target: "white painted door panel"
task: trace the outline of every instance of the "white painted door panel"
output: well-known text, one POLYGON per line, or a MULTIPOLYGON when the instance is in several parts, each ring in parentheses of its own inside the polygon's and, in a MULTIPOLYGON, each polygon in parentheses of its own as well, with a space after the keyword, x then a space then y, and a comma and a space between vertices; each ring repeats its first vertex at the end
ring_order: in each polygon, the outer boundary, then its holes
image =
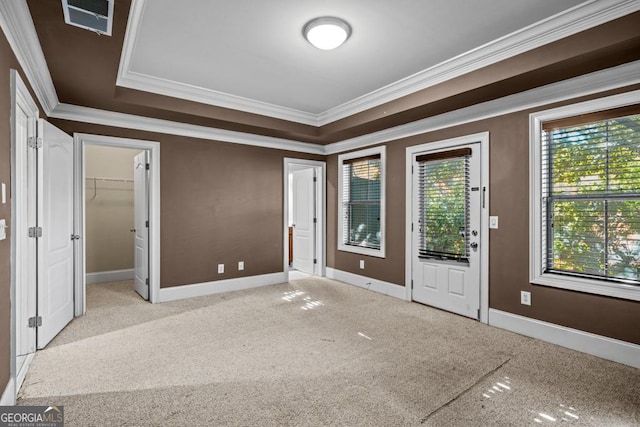
POLYGON ((315 171, 311 167, 310 169, 299 170, 292 172, 293 200, 293 268, 308 274, 314 274, 315 242, 315 185, 314 181, 315 171))
POLYGON ((43 348, 73 319, 74 303, 74 282, 73 273, 74 269, 73 210, 73 138, 45 121, 39 119, 39 133, 42 137, 42 147, 38 152, 38 178, 39 224, 42 228, 42 237, 38 239, 38 314, 42 319, 42 323, 37 332, 37 348, 43 348))
POLYGON ((135 231, 134 236, 134 287, 137 293, 147 301, 149 298, 149 286, 148 282, 149 274, 148 251, 149 253, 149 230, 147 223, 149 217, 148 190, 149 186, 148 181, 148 170, 145 168, 148 163, 148 152, 144 151, 135 156, 133 165, 134 169, 134 227, 135 231))
POLYGON ((29 119, 28 112, 21 108, 20 103, 16 103, 16 138, 17 142, 16 163, 16 192, 19 196, 15 199, 20 205, 17 210, 22 214, 14 219, 14 223, 18 232, 16 240, 16 252, 22 255, 16 259, 20 262, 16 267, 16 342, 16 356, 23 356, 36 351, 36 329, 28 326, 29 318, 37 316, 37 279, 37 272, 35 268, 37 256, 37 248, 36 239, 28 238, 28 227, 36 225, 37 221, 37 194, 36 190, 37 172, 36 151, 28 147, 28 135, 35 135, 36 119, 29 119))
MULTIPOLYGON (((413 218, 414 230, 412 236, 412 269, 413 285, 412 296, 413 300, 475 319, 479 319, 480 297, 480 249, 481 229, 480 225, 482 194, 480 186, 480 143, 455 148, 471 148, 471 155, 469 159, 468 173, 469 177, 466 194, 468 228, 464 235, 469 234, 467 259, 455 260, 444 257, 430 256, 420 256, 420 233, 423 233, 423 225, 420 220, 419 196, 420 186, 420 174, 415 172, 413 176, 413 218)), ((418 163, 414 157, 414 171, 419 171, 418 163)))

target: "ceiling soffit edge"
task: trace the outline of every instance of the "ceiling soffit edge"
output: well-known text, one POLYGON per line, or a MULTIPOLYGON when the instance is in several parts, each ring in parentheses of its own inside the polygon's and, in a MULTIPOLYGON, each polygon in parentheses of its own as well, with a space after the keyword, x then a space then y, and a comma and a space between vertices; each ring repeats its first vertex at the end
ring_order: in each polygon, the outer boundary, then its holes
POLYGON ((137 33, 147 0, 133 0, 123 46, 116 84, 125 87, 206 104, 233 109, 313 126, 323 126, 333 122, 400 98, 542 46, 640 10, 640 3, 636 0, 591 0, 479 47, 446 61, 357 98, 319 114, 310 113, 169 80, 159 78, 131 71, 131 62, 134 52, 137 33))
MULTIPOLYGON (((306 143, 280 138, 276 138, 169 121, 66 104, 61 104, 52 112, 51 117, 66 120, 167 134, 224 142, 241 144, 320 155, 330 155, 383 143, 524 110, 629 86, 640 84, 640 60, 630 63, 592 73, 468 107, 370 134, 326 145, 306 143)), ((638 102, 640 89, 620 96, 638 102)))
POLYGON ((10 1, 0 1, 0 25, 11 47, 46 115, 53 111, 59 102, 58 98, 33 22, 26 0, 14 0, 10 1))

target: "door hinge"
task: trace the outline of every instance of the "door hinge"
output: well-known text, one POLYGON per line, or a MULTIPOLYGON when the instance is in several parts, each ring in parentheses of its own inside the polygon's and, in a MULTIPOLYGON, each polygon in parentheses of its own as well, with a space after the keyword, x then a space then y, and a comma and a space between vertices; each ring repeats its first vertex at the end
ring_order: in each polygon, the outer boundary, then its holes
POLYGON ((145 284, 148 285, 150 284, 150 281, 148 277, 147 277, 145 281, 145 284))
POLYGON ((413 233, 414 229, 414 225, 412 222, 411 226, 411 230, 413 233))
POLYGON ((145 227, 148 228, 149 228, 149 220, 146 220, 145 223, 145 227))
POLYGON ((42 139, 41 139, 36 136, 31 136, 33 137, 28 137, 28 139, 27 143, 29 148, 33 148, 35 149, 42 148, 42 139))
POLYGON ((28 327, 30 328, 34 328, 41 327, 42 325, 42 317, 40 316, 33 316, 35 317, 30 317, 28 320, 28 327))
POLYGON ((412 164, 411 169, 411 173, 414 174, 414 167, 412 164))
POLYGON ((413 285, 414 283, 413 279, 411 279, 411 289, 413 289, 413 285))
POLYGON ((33 238, 37 238, 42 237, 42 228, 40 227, 29 227, 28 232, 28 237, 33 238))
POLYGON ((313 218, 313 223, 317 223, 317 218, 313 218))
POLYGON ((477 312, 477 319, 480 319, 480 309, 478 309, 477 312))
POLYGON ((313 182, 317 182, 317 177, 314 176, 313 178, 313 182))
POLYGON ((150 164, 148 163, 147 162, 145 166, 146 170, 150 170, 150 164))
POLYGON ((317 259, 314 259, 313 262, 315 264, 317 264, 317 259))

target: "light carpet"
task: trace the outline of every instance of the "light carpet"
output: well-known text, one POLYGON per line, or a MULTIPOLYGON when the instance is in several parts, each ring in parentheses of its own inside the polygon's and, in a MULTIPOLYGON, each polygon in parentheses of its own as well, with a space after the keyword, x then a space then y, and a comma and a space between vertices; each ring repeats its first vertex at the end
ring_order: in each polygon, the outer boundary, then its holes
POLYGON ((578 425, 640 425, 640 370, 518 335, 419 304, 410 303, 326 279, 311 278, 273 286, 153 305, 140 300, 129 281, 87 286, 87 315, 73 320, 45 350, 37 352, 19 395, 19 405, 64 405, 67 426, 409 426, 554 425, 560 423, 578 425))

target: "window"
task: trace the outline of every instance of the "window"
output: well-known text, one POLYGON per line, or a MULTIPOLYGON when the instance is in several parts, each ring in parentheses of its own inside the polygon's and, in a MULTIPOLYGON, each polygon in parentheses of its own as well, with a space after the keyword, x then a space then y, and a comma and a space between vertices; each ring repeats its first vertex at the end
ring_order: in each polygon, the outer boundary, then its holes
POLYGON ((340 250, 381 257, 385 257, 384 224, 384 183, 385 153, 384 146, 372 149, 364 150, 339 156, 339 200, 338 249, 340 250))
POLYGON ((418 200, 420 232, 419 237, 419 258, 435 258, 462 261, 468 261, 469 253, 469 211, 468 200, 470 178, 469 171, 470 148, 465 148, 436 153, 417 156, 419 180, 419 196, 418 200))
POLYGON ((613 107, 603 111, 589 111, 569 117, 537 119, 533 154, 535 167, 532 205, 537 217, 533 229, 533 246, 532 282, 607 295, 640 300, 640 106, 613 107))

